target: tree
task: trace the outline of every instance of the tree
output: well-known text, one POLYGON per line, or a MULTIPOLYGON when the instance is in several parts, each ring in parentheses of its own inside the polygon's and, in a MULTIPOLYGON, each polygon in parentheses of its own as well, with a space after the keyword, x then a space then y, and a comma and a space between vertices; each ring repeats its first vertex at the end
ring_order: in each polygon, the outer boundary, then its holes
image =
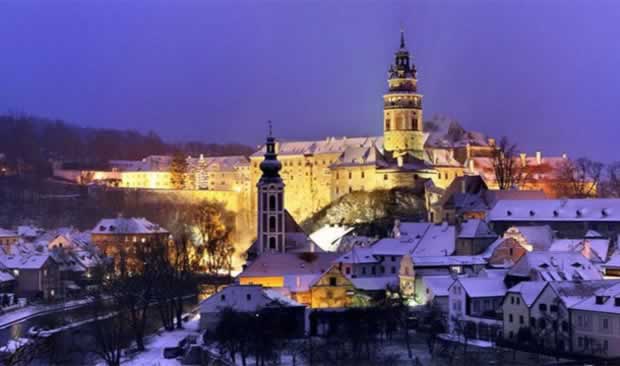
POLYGON ((178 151, 173 154, 170 170, 171 176, 171 184, 174 189, 182 189, 186 188, 186 176, 188 172, 188 164, 182 152, 178 151))
POLYGON ((119 366, 120 364, 123 348, 127 346, 131 338, 131 332, 122 303, 121 303, 118 298, 104 299, 103 293, 97 292, 93 294, 93 302, 91 307, 94 321, 90 323, 90 328, 95 342, 89 342, 90 347, 89 351, 93 353, 100 358, 109 366, 119 366))
POLYGON ((601 182, 601 189, 599 193, 600 197, 616 198, 620 198, 620 161, 609 164, 606 168, 606 175, 605 180, 601 182))
POLYGON ((560 167, 558 176, 561 184, 556 185, 559 195, 572 198, 586 198, 596 196, 598 186, 603 172, 603 164, 599 162, 593 161, 587 158, 580 158, 576 160, 566 159, 560 167))
POLYGON ((199 257, 201 258, 207 272, 213 274, 217 274, 223 271, 230 271, 232 268, 232 257, 234 253, 234 247, 231 242, 231 237, 235 227, 234 214, 226 209, 223 203, 208 201, 204 201, 190 208, 189 216, 189 220, 196 233, 198 246, 197 247, 199 257))
POLYGON ((493 150, 492 159, 492 166, 495 179, 500 190, 508 190, 520 184, 526 179, 525 174, 526 171, 525 166, 520 160, 518 156, 516 144, 511 143, 507 137, 502 137, 498 146, 493 150))

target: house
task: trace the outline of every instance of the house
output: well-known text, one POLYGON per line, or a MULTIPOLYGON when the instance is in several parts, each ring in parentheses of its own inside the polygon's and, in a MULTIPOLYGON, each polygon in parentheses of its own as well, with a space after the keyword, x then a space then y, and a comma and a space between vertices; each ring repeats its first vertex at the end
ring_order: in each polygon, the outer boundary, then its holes
POLYGON ((615 283, 613 286, 600 288, 586 298, 570 306, 571 326, 573 331, 572 344, 573 351, 584 355, 590 355, 605 358, 616 358, 620 357, 620 284, 616 281, 605 281, 615 283))
POLYGON ((264 253, 256 258, 243 272, 238 275, 237 280, 240 285, 260 285, 266 288, 272 288, 288 292, 293 300, 308 306, 312 305, 311 286, 317 278, 332 268, 332 264, 338 259, 339 254, 335 253, 264 253))
POLYGON ((573 306, 593 295, 600 290, 609 288, 619 283, 619 281, 595 280, 593 281, 570 281, 548 282, 542 291, 530 306, 530 338, 540 347, 561 352, 576 352, 572 347, 575 329, 574 318, 571 310, 573 306))
POLYGON ((486 183, 482 177, 476 174, 474 175, 467 175, 455 178, 447 188, 442 192, 436 193, 443 190, 433 187, 427 187, 425 194, 429 222, 436 222, 447 221, 451 224, 455 224, 462 220, 479 219, 485 220, 488 212, 498 201, 507 199, 518 200, 547 199, 545 193, 541 190, 520 190, 516 189, 504 190, 489 189, 486 183))
POLYGON ((510 288, 502 301, 503 327, 503 336, 506 341, 515 343, 525 341, 523 333, 525 328, 530 332, 532 327, 536 325, 531 323, 530 319, 536 319, 531 314, 531 309, 532 305, 547 285, 547 282, 541 281, 524 281, 510 288))
POLYGON ((311 302, 310 305, 312 309, 321 308, 344 308, 352 306, 354 302, 355 288, 351 280, 345 276, 335 264, 330 269, 318 277, 310 283, 311 302))
POLYGON ((520 227, 515 226, 508 229, 501 237, 497 239, 487 247, 482 255, 488 262, 491 267, 498 268, 511 268, 524 255, 528 252, 533 251, 548 251, 553 241, 553 233, 548 225, 542 226, 520 227))
POLYGON ((447 321, 449 310, 449 287, 455 282, 455 277, 448 275, 446 276, 428 276, 422 277, 415 289, 415 299, 418 304, 430 304, 438 307, 447 321))
POLYGON ((449 328, 452 334, 464 335, 468 338, 490 341, 495 340, 502 330, 501 304, 507 290, 502 278, 464 277, 458 277, 449 288, 449 328))
POLYGON ((8 252, 8 248, 9 248, 13 245, 19 240, 19 236, 17 232, 0 228, 0 245, 5 252, 5 253, 8 252))
POLYGON ((48 253, 44 255, 32 255, 28 256, 16 255, 6 255, 0 256, 0 263, 5 269, 9 270, 16 280, 15 291, 17 296, 30 298, 41 297, 46 300, 51 300, 60 297, 61 283, 60 270, 58 265, 48 253))
POLYGON ((544 281, 548 282, 557 281, 598 280, 604 279, 598 268, 580 253, 568 252, 530 252, 526 254, 511 268, 506 277, 506 281, 509 286, 513 286, 522 281, 544 281))
POLYGON ((488 220, 495 232, 501 234, 512 226, 532 226, 549 225, 559 238, 583 238, 589 230, 593 230, 606 237, 614 237, 620 230, 620 199, 553 199, 551 200, 501 200, 489 211, 488 220))
POLYGON ((232 285, 226 287, 202 301, 199 306, 200 308, 200 328, 212 332, 216 330, 222 311, 226 309, 230 309, 238 312, 256 314, 267 310, 277 313, 279 317, 290 324, 295 324, 296 334, 301 335, 304 333, 305 325, 305 306, 298 303, 278 291, 264 288, 258 285, 232 285))
POLYGON ((455 255, 478 255, 485 251, 488 246, 496 240, 497 236, 482 219, 471 219, 470 220, 466 220, 457 225, 457 234, 455 246, 455 255))
POLYGON ((141 270, 141 264, 137 257, 139 253, 144 251, 153 246, 162 244, 169 240, 170 233, 159 225, 155 224, 144 218, 126 218, 118 216, 117 218, 100 220, 91 232, 91 241, 99 250, 103 255, 113 260, 115 270, 120 272, 141 270))

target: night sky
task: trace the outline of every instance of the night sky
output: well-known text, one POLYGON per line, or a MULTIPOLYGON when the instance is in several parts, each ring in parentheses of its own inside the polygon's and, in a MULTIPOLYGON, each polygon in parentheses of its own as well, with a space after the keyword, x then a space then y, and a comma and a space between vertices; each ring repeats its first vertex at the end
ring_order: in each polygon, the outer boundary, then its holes
POLYGON ((527 151, 542 150, 544 154, 585 155, 605 161, 618 159, 620 96, 620 1, 521 0, 469 1, 295 1, 291 0, 269 1, 166 1, 144 0, 120 1, 62 1, 0 0, 0 112, 15 111, 66 120, 80 125, 157 131, 165 140, 198 139, 213 142, 260 143, 265 135, 267 119, 273 119, 276 136, 287 138, 322 138, 326 136, 378 135, 382 133, 382 95, 386 88, 387 69, 397 46, 401 24, 418 70, 419 90, 424 96, 425 120, 438 113, 457 119, 466 127, 496 136, 508 135, 527 151))

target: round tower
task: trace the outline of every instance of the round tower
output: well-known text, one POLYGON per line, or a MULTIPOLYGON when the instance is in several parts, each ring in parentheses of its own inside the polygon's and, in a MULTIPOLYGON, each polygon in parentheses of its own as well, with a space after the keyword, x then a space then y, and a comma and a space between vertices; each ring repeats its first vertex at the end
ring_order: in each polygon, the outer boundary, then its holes
POLYGON ((405 45, 404 33, 401 31, 400 47, 395 54, 394 64, 390 66, 388 77, 388 91, 384 96, 384 147, 385 151, 391 152, 395 155, 400 155, 408 153, 420 159, 424 157, 424 141, 422 107, 422 95, 417 93, 416 69, 410 58, 410 55, 405 45))

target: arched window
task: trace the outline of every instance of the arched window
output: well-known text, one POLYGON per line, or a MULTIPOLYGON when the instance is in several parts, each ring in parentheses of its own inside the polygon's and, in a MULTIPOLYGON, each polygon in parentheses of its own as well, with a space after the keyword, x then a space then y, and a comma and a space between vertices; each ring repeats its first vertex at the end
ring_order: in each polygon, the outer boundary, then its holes
POLYGON ((270 237, 269 240, 269 249, 274 249, 275 251, 276 247, 276 238, 274 237, 270 237))
POLYGON ((274 216, 270 216, 269 219, 269 228, 270 232, 275 232, 276 230, 276 217, 274 216))
POLYGON ((269 198, 269 209, 275 211, 276 209, 276 197, 274 195, 270 195, 269 198))

